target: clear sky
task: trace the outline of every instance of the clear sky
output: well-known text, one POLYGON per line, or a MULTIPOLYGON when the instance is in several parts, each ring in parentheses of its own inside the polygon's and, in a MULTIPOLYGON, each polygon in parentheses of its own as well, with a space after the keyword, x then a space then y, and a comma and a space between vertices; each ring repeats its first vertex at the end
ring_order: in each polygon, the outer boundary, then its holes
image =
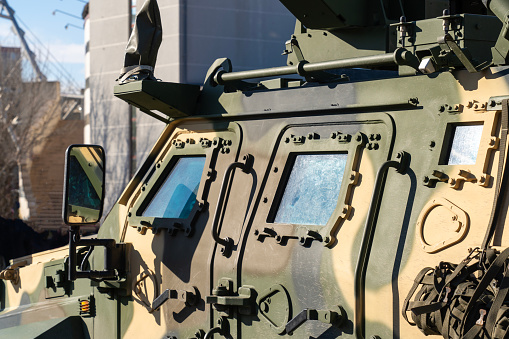
MULTIPOLYGON (((69 74, 80 87, 84 87, 85 80, 84 75, 84 56, 85 52, 83 22, 81 17, 86 1, 82 0, 7 0, 8 4, 15 12, 15 16, 21 28, 25 31, 27 40, 31 49, 36 55, 39 66, 49 80, 59 80, 63 77, 61 67, 69 74), (58 66, 56 60, 62 66, 58 66)), ((0 46, 20 46, 19 40, 12 30, 10 20, 0 18, 0 46)), ((24 67, 28 67, 25 62, 24 67)))

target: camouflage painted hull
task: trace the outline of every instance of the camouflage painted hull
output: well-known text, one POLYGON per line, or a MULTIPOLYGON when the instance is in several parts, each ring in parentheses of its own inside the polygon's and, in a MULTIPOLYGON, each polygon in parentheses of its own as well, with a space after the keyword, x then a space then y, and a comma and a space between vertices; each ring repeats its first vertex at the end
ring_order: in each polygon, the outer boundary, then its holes
MULTIPOLYGON (((293 329, 294 338, 358 338, 357 327, 363 326, 364 338, 419 338, 425 335, 402 319, 402 305, 420 269, 446 261, 459 263, 468 253, 468 249, 480 246, 489 223, 497 180, 501 132, 502 98, 509 98, 509 80, 507 68, 491 68, 473 75, 464 70, 427 75, 346 82, 224 93, 209 101, 202 100, 196 117, 179 119, 169 123, 146 161, 101 226, 99 237, 132 244, 128 258, 129 274, 116 282, 102 282, 80 279, 69 283, 59 271, 65 271, 66 248, 15 260, 28 262, 19 269, 19 281, 2 280, 0 294, 0 338, 66 337, 101 338, 201 338, 222 335, 235 338, 275 338, 287 335, 289 322, 305 310, 317 310, 316 320, 309 319, 293 329), (296 156, 302 154, 347 154, 338 200, 324 226, 274 221, 296 156), (144 209, 178 158, 206 157, 194 207, 187 218, 144 217, 144 209), (454 126, 481 126, 480 141, 473 164, 448 164, 454 126), (372 224, 376 227, 366 261, 362 305, 356 297, 356 272, 370 207, 379 209, 372 224), (399 152, 406 152, 411 158, 404 174, 389 167, 377 181, 377 171, 389 160, 397 161, 399 152), (330 317, 341 315, 340 305, 347 317, 338 327, 330 317), (166 290, 170 290, 160 305, 153 301, 166 290), (89 300, 91 307, 84 312, 80 307, 81 300, 89 300), (382 193, 373 207, 374 193, 382 193)), ((492 243, 502 249, 508 246, 506 208, 492 243)), ((103 257, 97 250, 92 256, 92 266, 101 269, 103 257)), ((299 213, 312 215, 313 204, 299 213)))

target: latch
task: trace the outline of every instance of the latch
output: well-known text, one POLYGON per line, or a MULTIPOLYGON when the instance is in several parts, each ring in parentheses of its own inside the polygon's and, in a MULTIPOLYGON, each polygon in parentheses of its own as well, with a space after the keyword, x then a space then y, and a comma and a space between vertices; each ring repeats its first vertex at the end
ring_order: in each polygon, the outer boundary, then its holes
POLYGON ((347 317, 345 310, 341 306, 337 306, 334 310, 326 310, 304 309, 300 313, 287 323, 285 327, 286 333, 290 335, 304 323, 308 320, 317 320, 327 324, 330 324, 335 327, 341 327, 347 317))
POLYGON ((19 268, 27 265, 27 260, 19 262, 9 266, 0 272, 0 279, 7 280, 11 280, 14 285, 18 284, 20 279, 19 276, 19 268))
POLYGON ((229 316, 231 313, 233 308, 237 308, 239 313, 245 315, 251 315, 255 313, 256 305, 256 292, 254 288, 250 286, 243 286, 238 289, 237 293, 233 293, 233 280, 226 278, 220 279, 217 287, 212 291, 212 295, 206 297, 206 303, 213 305, 215 309, 223 315, 229 316))
POLYGON ((152 312, 158 310, 167 300, 172 299, 176 299, 184 302, 186 306, 193 306, 197 304, 200 299, 200 295, 199 291, 197 287, 193 286, 193 291, 166 289, 161 295, 154 299, 152 306, 152 312))

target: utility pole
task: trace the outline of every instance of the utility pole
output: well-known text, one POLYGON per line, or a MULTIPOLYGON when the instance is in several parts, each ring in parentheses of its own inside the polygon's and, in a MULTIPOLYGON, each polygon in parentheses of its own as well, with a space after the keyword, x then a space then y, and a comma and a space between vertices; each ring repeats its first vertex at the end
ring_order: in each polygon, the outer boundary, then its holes
POLYGON ((19 26, 14 16, 14 10, 8 5, 7 0, 0 0, 0 17, 10 20, 13 26, 14 30, 21 42, 22 49, 27 57, 35 73, 37 81, 46 81, 46 77, 41 71, 38 66, 36 62, 34 53, 29 48, 24 36, 25 34, 23 30, 19 26))

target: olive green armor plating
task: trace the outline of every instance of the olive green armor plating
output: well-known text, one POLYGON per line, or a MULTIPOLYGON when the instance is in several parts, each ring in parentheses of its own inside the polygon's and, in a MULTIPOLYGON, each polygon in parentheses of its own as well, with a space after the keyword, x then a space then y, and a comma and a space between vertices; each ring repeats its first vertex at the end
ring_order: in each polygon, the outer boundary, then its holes
POLYGON ((229 58, 213 61, 202 86, 156 81, 153 73, 162 30, 156 1, 148 0, 142 8, 128 46, 126 60, 115 95, 167 125, 145 161, 101 225, 97 239, 79 237, 79 225, 101 219, 105 168, 104 151, 98 146, 74 145, 68 150, 63 219, 70 225, 70 246, 17 259, 0 274, 0 338, 287 338, 420 338, 430 334, 450 338, 503 338, 508 335, 509 309, 508 231, 508 194, 509 56, 509 0, 411 0, 314 1, 280 0, 297 19, 294 33, 282 47, 288 63, 279 67, 236 72, 229 58))

